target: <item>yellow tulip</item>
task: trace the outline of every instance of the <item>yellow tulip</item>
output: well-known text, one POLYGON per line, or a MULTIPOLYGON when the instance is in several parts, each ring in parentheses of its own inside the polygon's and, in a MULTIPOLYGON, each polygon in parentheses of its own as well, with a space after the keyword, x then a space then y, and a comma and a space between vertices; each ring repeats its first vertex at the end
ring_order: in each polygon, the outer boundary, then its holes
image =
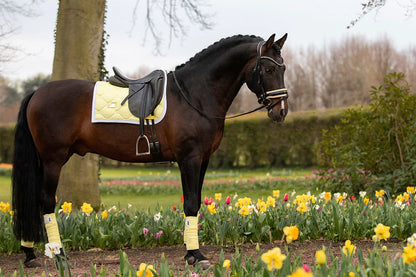
POLYGON ((144 263, 141 263, 139 267, 139 269, 136 274, 136 276, 141 277, 150 277, 154 276, 153 272, 150 270, 154 270, 153 265, 148 265, 144 263))
POLYGON ((327 258, 324 250, 320 250, 318 251, 317 251, 315 255, 316 259, 316 263, 320 265, 322 265, 326 264, 327 260, 327 258))
POLYGON ((356 248, 351 242, 352 241, 348 240, 345 243, 345 244, 342 249, 343 253, 347 256, 355 254, 356 248))

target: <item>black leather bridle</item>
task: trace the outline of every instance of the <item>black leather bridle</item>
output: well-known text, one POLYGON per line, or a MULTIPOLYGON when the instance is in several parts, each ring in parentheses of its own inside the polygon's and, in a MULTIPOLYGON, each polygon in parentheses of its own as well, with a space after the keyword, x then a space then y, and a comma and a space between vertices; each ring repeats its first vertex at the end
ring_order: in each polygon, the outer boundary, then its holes
POLYGON ((222 117, 208 115, 192 104, 190 100, 187 97, 179 83, 176 77, 175 71, 172 71, 173 78, 178 88, 180 93, 187 103, 194 109, 202 115, 208 118, 223 119, 229 119, 238 117, 249 114, 267 107, 269 114, 273 114, 273 109, 276 105, 281 104, 280 115, 284 118, 286 115, 286 110, 284 104, 284 100, 288 99, 288 91, 286 88, 282 88, 274 90, 266 91, 264 87, 263 73, 261 69, 261 60, 268 60, 281 67, 285 65, 283 63, 279 63, 272 58, 267 56, 261 56, 261 50, 262 46, 267 42, 262 41, 257 44, 257 60, 253 70, 253 83, 258 85, 261 89, 261 93, 255 93, 258 99, 258 103, 263 105, 259 107, 247 112, 232 116, 222 117), (276 98, 280 98, 278 102, 272 103, 271 99, 275 99, 276 98))
POLYGON ((262 41, 257 44, 257 60, 253 70, 253 83, 259 85, 261 92, 257 94, 258 102, 266 107, 269 113, 273 113, 273 109, 276 105, 281 104, 281 108, 280 113, 283 118, 286 114, 286 110, 284 104, 284 100, 288 99, 288 92, 287 88, 283 88, 267 91, 265 89, 265 84, 263 78, 263 73, 261 69, 262 60, 266 60, 270 61, 276 65, 280 67, 284 67, 284 64, 278 62, 272 58, 267 56, 261 56, 261 50, 262 46, 267 42, 262 41), (275 99, 280 98, 278 102, 272 103, 271 99, 275 99))

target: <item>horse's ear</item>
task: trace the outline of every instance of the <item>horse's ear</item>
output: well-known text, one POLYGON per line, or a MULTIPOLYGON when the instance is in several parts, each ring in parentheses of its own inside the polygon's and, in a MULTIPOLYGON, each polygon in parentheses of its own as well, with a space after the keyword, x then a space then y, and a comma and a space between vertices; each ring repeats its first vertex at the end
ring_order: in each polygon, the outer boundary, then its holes
POLYGON ((275 34, 272 34, 265 44, 267 49, 272 47, 273 43, 274 45, 275 34))
POLYGON ((282 48, 287 38, 287 34, 288 36, 287 32, 284 36, 277 41, 276 42, 277 45, 281 48, 282 48))

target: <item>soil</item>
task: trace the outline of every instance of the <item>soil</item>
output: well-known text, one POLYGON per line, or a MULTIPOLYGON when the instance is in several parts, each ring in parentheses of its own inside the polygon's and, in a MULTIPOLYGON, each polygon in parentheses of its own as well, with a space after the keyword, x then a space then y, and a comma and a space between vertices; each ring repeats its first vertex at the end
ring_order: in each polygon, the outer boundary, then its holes
MULTIPOLYGON (((256 252, 256 244, 245 244, 237 246, 244 256, 248 256, 252 255, 256 260, 260 253, 279 246, 284 253, 286 245, 296 256, 302 255, 302 262, 312 267, 315 261, 315 252, 322 249, 322 245, 331 253, 339 257, 341 256, 341 249, 345 242, 333 242, 325 240, 315 240, 313 241, 295 242, 288 244, 282 241, 277 241, 272 244, 260 244, 260 252, 256 252)), ((119 266, 119 250, 109 251, 111 250, 91 249, 86 251, 71 251, 67 253, 71 267, 71 272, 72 276, 82 276, 86 273, 90 277, 90 264, 97 264, 97 275, 101 267, 108 268, 107 275, 110 276, 117 273, 119 266)), ((141 263, 153 264, 154 262, 159 263, 163 252, 169 264, 174 264, 175 272, 183 271, 185 266, 184 257, 186 251, 184 246, 160 246, 156 247, 145 247, 122 249, 127 255, 132 268, 138 268, 141 263)), ((231 259, 235 252, 235 246, 230 246, 226 247, 206 245, 200 247, 202 253, 210 260, 211 264, 218 263, 220 252, 223 248, 225 259, 231 259)), ((0 254, 0 267, 5 276, 19 270, 19 261, 24 261, 24 253, 19 253, 10 255, 6 254, 0 254)), ((33 276, 39 276, 44 272, 46 266, 50 273, 55 274, 55 269, 52 260, 40 252, 36 254, 43 267, 37 269, 33 276)), ((387 247, 387 253, 391 259, 400 259, 403 245, 403 242, 384 242, 381 244, 387 247)), ((373 249, 374 245, 373 241, 354 241, 352 242, 356 247, 361 249, 365 256, 368 251, 365 249, 373 249)), ((30 275, 35 269, 26 269, 24 271, 30 275)))

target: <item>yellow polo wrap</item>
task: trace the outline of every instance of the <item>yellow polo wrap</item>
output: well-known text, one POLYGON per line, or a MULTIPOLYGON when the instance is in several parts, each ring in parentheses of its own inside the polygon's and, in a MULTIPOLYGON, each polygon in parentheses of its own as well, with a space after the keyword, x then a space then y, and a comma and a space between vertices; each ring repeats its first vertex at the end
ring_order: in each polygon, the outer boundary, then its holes
POLYGON ((187 250, 192 250, 199 249, 198 234, 198 217, 194 216, 187 216, 185 219, 184 241, 187 250))
POLYGON ((56 217, 54 213, 50 213, 52 214, 45 214, 44 217, 45 228, 47 233, 49 243, 53 242, 58 243, 61 248, 62 246, 62 245, 59 233, 58 225, 56 219, 56 217))
POLYGON ((32 241, 27 241, 21 240, 21 246, 28 248, 33 248, 34 246, 34 242, 32 241))

